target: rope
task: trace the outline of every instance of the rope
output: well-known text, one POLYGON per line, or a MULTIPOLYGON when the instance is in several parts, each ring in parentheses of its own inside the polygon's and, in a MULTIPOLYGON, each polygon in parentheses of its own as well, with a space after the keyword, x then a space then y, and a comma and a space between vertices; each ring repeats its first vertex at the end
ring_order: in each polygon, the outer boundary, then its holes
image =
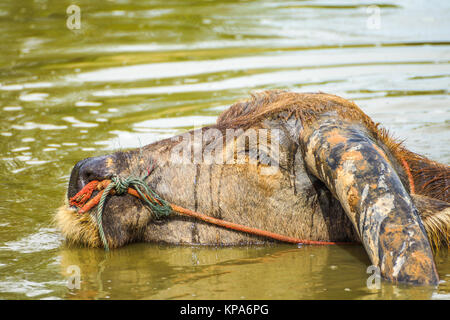
POLYGON ((101 240, 106 251, 109 251, 109 246, 103 228, 102 217, 104 204, 108 195, 115 192, 117 195, 127 193, 136 197, 142 200, 150 207, 152 212, 157 218, 166 217, 175 212, 179 214, 196 218, 205 222, 229 229, 259 236, 271 238, 279 241, 298 244, 325 245, 352 244, 349 242, 320 241, 300 239, 286 236, 222 220, 203 214, 166 202, 147 185, 145 181, 146 177, 138 178, 131 176, 127 178, 122 178, 118 176, 114 176, 110 180, 96 181, 92 181, 73 197, 69 200, 69 204, 79 207, 78 213, 82 214, 91 210, 94 206, 98 205, 96 218, 101 240), (98 190, 102 190, 94 197, 87 201, 92 193, 94 186, 98 190), (88 198, 84 197, 89 194, 88 198))
POLYGON ((172 209, 170 205, 152 190, 149 187, 144 181, 146 177, 142 178, 138 178, 131 176, 127 178, 122 178, 118 176, 113 176, 111 179, 111 183, 108 184, 102 192, 102 194, 98 203, 97 214, 97 222, 101 239, 106 251, 109 251, 109 247, 103 228, 102 217, 104 204, 108 195, 110 194, 111 190, 115 189, 116 194, 120 195, 126 193, 130 187, 133 187, 138 193, 141 199, 150 207, 152 212, 158 219, 162 217, 170 215, 172 213, 172 209))
POLYGON ((109 193, 115 186, 114 182, 108 185, 103 191, 97 208, 97 217, 96 215, 97 220, 97 224, 99 229, 99 233, 103 244, 106 251, 109 251, 109 246, 103 229, 102 216, 104 203, 109 193))

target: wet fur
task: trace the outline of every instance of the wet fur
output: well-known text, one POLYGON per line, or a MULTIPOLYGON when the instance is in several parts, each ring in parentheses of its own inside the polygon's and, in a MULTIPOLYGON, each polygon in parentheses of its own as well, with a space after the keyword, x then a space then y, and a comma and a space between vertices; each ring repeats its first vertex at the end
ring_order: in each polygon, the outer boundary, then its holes
POLYGON ((80 215, 73 209, 72 209, 66 204, 58 209, 54 217, 54 223, 59 230, 61 231, 69 245, 71 244, 82 245, 89 247, 100 247, 101 243, 96 223, 90 214, 88 213, 80 215))
POLYGON ((420 214, 431 245, 435 251, 444 246, 449 246, 450 224, 450 203, 425 196, 413 194, 412 197, 414 203, 420 214))

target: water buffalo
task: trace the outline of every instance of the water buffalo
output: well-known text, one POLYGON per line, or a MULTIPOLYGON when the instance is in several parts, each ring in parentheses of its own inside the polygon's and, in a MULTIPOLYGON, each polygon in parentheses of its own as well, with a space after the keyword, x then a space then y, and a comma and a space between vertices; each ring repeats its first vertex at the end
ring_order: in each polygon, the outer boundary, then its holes
MULTIPOLYGON (((372 263, 379 267, 384 278, 396 282, 436 285, 439 280, 433 256, 433 249, 448 245, 450 218, 450 201, 448 189, 450 167, 436 162, 409 151, 372 120, 355 104, 337 96, 321 93, 296 93, 276 90, 257 93, 250 98, 236 103, 220 115, 215 125, 198 129, 133 150, 80 160, 72 170, 68 190, 69 199, 91 181, 109 179, 113 177, 146 176, 146 182, 150 188, 168 202, 220 219, 300 239, 362 243, 372 263)), ((109 247, 117 248, 133 242, 160 242, 174 244, 231 245, 261 244, 274 241, 263 237, 226 229, 190 218, 177 215, 159 218, 138 198, 126 194, 108 196, 103 206, 102 226, 109 247)), ((57 225, 69 243, 75 243, 93 247, 102 247, 95 209, 81 215, 68 204, 59 209, 55 217, 57 225)))

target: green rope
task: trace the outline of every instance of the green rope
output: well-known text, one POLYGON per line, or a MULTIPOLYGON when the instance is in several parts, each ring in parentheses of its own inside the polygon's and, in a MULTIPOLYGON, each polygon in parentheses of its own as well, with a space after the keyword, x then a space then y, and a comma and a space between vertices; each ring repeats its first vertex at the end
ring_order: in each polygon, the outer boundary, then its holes
POLYGON ((172 212, 171 206, 150 188, 145 181, 146 177, 142 178, 137 178, 133 176, 129 176, 128 178, 122 178, 118 176, 113 176, 111 179, 111 183, 105 188, 98 205, 97 212, 97 222, 101 239, 106 251, 109 251, 109 246, 103 229, 102 218, 104 203, 111 190, 115 187, 116 194, 120 195, 127 192, 128 188, 131 187, 135 189, 141 197, 142 200, 150 207, 152 212, 156 217, 157 219, 169 216, 172 212), (153 201, 149 200, 146 195, 150 197, 153 201))

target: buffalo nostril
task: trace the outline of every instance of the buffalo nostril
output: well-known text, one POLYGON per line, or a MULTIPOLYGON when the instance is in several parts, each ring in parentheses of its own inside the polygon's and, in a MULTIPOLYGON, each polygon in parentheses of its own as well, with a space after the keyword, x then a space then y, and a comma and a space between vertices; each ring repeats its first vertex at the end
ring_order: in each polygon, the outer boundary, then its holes
POLYGON ((101 180, 108 179, 111 175, 111 156, 102 156, 98 157, 93 157, 82 160, 76 164, 72 171, 69 184, 68 197, 70 198, 74 195, 85 186, 85 185, 94 180, 101 180))
POLYGON ((80 169, 83 165, 85 162, 89 160, 89 158, 79 161, 73 168, 70 177, 69 181, 68 194, 67 194, 69 199, 70 198, 74 196, 78 191, 78 182, 80 173, 80 169))
POLYGON ((93 180, 95 180, 95 173, 89 169, 87 170, 85 170, 81 176, 82 179, 84 183, 85 184, 93 180))
POLYGON ((94 180, 102 180, 107 177, 109 172, 109 168, 107 167, 107 163, 110 157, 111 156, 102 156, 90 158, 81 166, 80 171, 80 181, 81 179, 84 185, 94 180))

